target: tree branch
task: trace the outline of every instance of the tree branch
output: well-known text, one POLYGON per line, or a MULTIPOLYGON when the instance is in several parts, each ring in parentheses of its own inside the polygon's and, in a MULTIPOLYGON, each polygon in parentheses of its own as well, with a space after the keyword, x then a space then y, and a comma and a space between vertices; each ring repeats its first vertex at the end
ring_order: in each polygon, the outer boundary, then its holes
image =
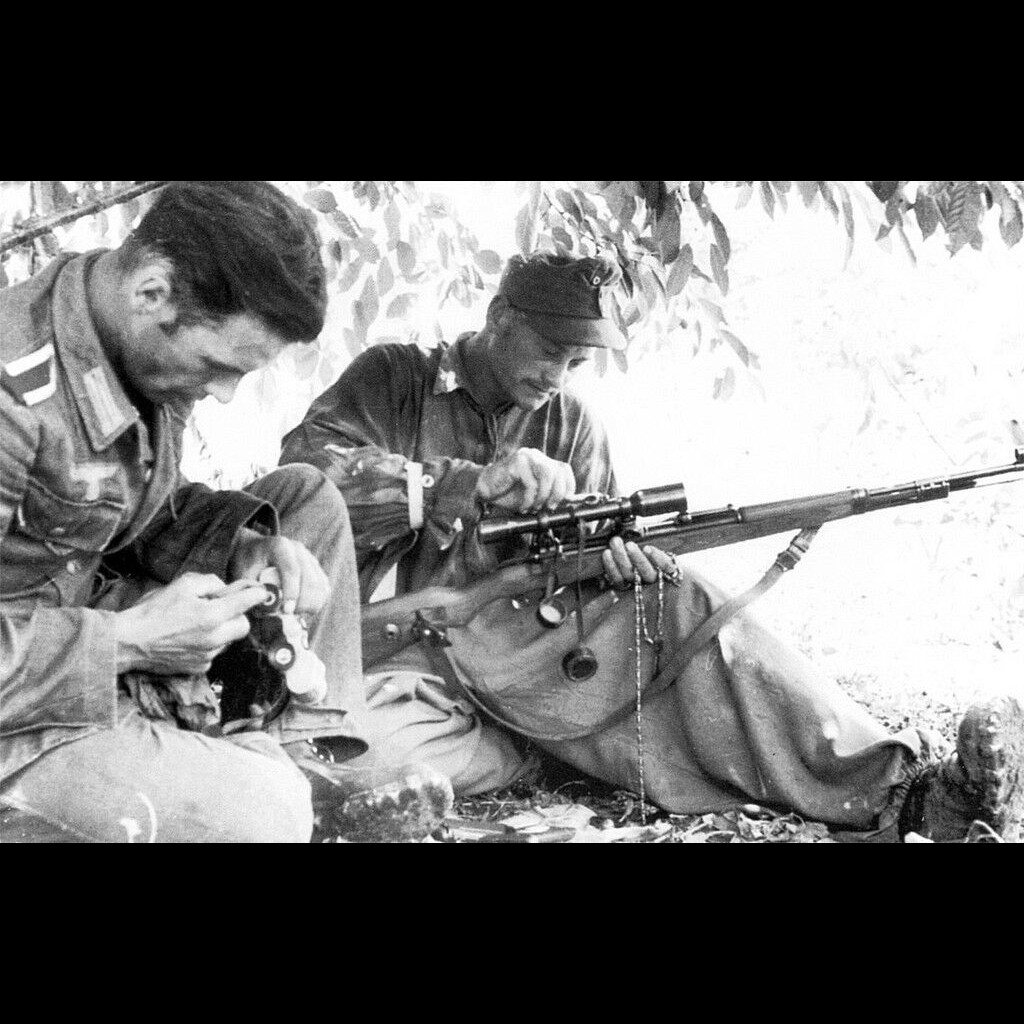
POLYGON ((0 237, 0 253, 4 252, 24 244, 61 226, 126 202, 168 184, 168 181, 143 181, 110 194, 84 206, 77 207, 44 217, 25 227, 0 237))

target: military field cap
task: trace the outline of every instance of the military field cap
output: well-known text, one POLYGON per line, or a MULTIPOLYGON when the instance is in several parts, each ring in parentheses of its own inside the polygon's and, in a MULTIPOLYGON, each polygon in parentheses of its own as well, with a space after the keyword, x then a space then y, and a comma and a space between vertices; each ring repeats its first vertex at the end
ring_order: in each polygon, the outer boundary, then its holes
POLYGON ((498 291, 512 307, 525 313, 531 327, 544 337, 564 345, 621 349, 626 347, 627 341, 612 318, 611 294, 622 278, 618 264, 609 259, 592 257, 576 258, 544 253, 528 257, 513 256, 508 263, 498 291))

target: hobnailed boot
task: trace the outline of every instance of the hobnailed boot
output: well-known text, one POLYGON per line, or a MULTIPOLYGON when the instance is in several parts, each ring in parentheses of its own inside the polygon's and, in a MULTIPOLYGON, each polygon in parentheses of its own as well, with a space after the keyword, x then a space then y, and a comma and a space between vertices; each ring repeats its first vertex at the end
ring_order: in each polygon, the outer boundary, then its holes
POLYGON ((936 842, 962 841, 968 835, 974 822, 979 821, 1003 838, 1012 838, 1024 814, 1024 708, 1018 699, 1007 695, 970 707, 959 726, 956 753, 942 761, 925 767, 912 783, 900 816, 900 835, 913 831, 936 842))
POLYGON ((409 765, 399 769, 372 767, 352 767, 334 762, 324 748, 311 743, 287 744, 286 749, 311 783, 314 818, 313 842, 343 841, 357 843, 392 843, 420 841, 438 829, 454 805, 454 794, 448 777, 424 764, 409 765))

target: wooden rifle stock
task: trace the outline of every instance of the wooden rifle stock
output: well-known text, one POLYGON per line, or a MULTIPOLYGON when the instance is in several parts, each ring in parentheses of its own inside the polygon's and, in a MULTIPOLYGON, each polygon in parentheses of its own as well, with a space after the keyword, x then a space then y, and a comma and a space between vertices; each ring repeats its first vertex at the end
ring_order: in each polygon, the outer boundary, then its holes
MULTIPOLYGON (((572 533, 567 542, 561 542, 548 522, 554 515, 523 516, 487 521, 489 540, 531 534, 535 540, 528 554, 503 564, 493 572, 461 588, 432 587, 362 607, 362 646, 364 667, 370 667, 418 641, 444 645, 447 627, 465 625, 491 601, 542 592, 555 566, 560 587, 604 574, 601 556, 612 537, 652 544, 672 554, 687 554, 781 533, 821 527, 824 523, 887 508, 947 498, 952 492, 992 483, 1024 480, 1024 448, 1016 449, 1014 463, 991 469, 870 490, 856 489, 740 507, 688 513, 682 486, 655 489, 659 494, 673 492, 679 511, 673 518, 643 525, 628 513, 644 505, 638 496, 655 492, 639 492, 631 498, 613 500, 623 511, 621 516, 588 535, 580 526, 590 516, 556 512, 559 527, 572 533), (580 532, 584 536, 582 556, 578 548, 580 532)), ((605 507, 590 501, 584 507, 602 512, 605 507)))

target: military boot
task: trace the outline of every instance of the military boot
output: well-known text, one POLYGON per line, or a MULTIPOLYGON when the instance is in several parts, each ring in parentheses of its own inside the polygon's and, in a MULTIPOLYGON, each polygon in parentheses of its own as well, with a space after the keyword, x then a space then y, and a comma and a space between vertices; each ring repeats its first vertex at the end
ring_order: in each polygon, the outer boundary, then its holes
POLYGON ((1024 708, 1019 700, 1010 696, 1003 696, 971 707, 959 725, 956 754, 924 768, 911 785, 900 816, 900 834, 915 832, 936 842, 963 841, 975 822, 981 822, 1001 838, 1015 838, 1024 816, 1024 708))
POLYGON ((397 769, 378 767, 353 767, 333 761, 325 746, 309 743, 287 744, 286 749, 311 783, 314 818, 313 842, 394 843, 420 841, 438 829, 454 804, 452 785, 446 776, 427 765, 417 764, 397 769))

